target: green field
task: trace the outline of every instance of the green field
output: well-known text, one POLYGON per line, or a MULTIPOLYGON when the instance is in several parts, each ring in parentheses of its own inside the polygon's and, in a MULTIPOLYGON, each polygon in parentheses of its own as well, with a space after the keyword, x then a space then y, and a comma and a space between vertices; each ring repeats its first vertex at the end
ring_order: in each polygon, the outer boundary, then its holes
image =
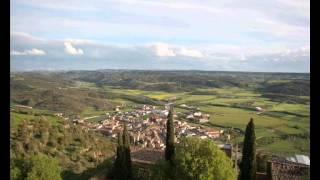
MULTIPOLYGON (((179 93, 173 93, 153 91, 134 90, 114 89, 108 91, 129 95, 138 96, 144 96, 160 100, 165 100, 174 97, 178 100, 172 101, 177 105, 185 104, 189 106, 197 107, 203 112, 211 114, 210 121, 212 125, 215 125, 238 128, 244 130, 250 118, 253 118, 256 128, 256 138, 265 138, 280 137, 284 135, 292 135, 294 136, 309 133, 310 123, 310 105, 302 104, 291 104, 284 102, 275 102, 269 99, 260 97, 261 95, 253 91, 245 90, 238 88, 214 88, 210 89, 198 89, 196 93, 201 93, 203 95, 193 95, 194 93, 183 92, 179 93), (255 109, 255 107, 260 107, 264 109, 264 112, 260 114, 255 109)), ((289 141, 280 139, 270 144, 258 144, 258 150, 279 155, 291 155, 296 153, 309 154, 309 148, 303 148, 305 147, 309 147, 309 138, 305 139, 298 139, 289 141)), ((119 98, 114 100, 122 103, 135 104, 129 101, 119 98)), ((188 110, 176 107, 176 112, 188 112, 188 110)), ((237 137, 241 141, 244 137, 237 137)))
POLYGON ((62 121, 63 121, 62 119, 57 117, 44 115, 42 116, 36 116, 28 114, 24 114, 12 112, 10 112, 10 126, 13 128, 18 126, 21 122, 26 121, 34 121, 36 119, 44 119, 49 121, 53 126, 57 125, 62 121))

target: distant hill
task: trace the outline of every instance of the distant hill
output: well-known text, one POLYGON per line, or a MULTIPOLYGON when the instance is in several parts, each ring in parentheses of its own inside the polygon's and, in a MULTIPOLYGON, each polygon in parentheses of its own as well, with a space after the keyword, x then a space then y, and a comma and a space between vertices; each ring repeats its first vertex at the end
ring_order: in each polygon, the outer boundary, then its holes
POLYGON ((11 98, 11 102, 14 103, 30 106, 42 109, 46 109, 54 111, 78 113, 89 107, 93 107, 97 110, 110 109, 114 108, 118 104, 115 104, 107 99, 105 94, 97 91, 83 89, 71 88, 74 82, 57 78, 55 76, 51 76, 40 74, 22 74, 11 77, 10 86, 11 98))
POLYGON ((264 97, 269 98, 275 101, 298 102, 304 103, 308 101, 298 96, 310 96, 310 74, 286 73, 257 73, 235 72, 186 71, 153 71, 131 70, 101 70, 97 71, 77 71, 55 72, 37 72, 11 73, 10 81, 11 95, 11 102, 31 106, 35 106, 36 108, 67 112, 79 113, 88 108, 94 108, 97 110, 109 110, 114 108, 118 104, 111 100, 115 98, 119 98, 142 104, 160 104, 163 102, 158 102, 150 98, 144 96, 126 95, 114 93, 106 93, 104 87, 114 87, 124 89, 133 89, 149 91, 182 92, 192 92, 195 94, 199 93, 196 89, 203 88, 235 87, 257 91, 264 97))
MULTIPOLYGON (((57 80, 72 81, 81 81, 95 83, 98 87, 109 86, 116 86, 129 89, 152 90, 171 92, 180 91, 191 91, 197 88, 241 87, 242 88, 256 87, 258 85, 266 86, 265 82, 273 80, 281 80, 294 81, 296 86, 302 83, 301 88, 305 83, 309 83, 310 74, 290 73, 269 73, 225 72, 203 71, 164 71, 130 70, 100 70, 98 71, 73 71, 54 73, 55 72, 45 73, 45 72, 34 74, 38 77, 40 73, 44 78, 53 77, 57 80)), ((28 73, 29 76, 32 72, 28 73)))
POLYGON ((308 80, 293 80, 289 81, 268 81, 262 84, 263 85, 259 88, 257 90, 261 92, 266 93, 281 94, 286 95, 305 96, 310 96, 310 81, 308 80))

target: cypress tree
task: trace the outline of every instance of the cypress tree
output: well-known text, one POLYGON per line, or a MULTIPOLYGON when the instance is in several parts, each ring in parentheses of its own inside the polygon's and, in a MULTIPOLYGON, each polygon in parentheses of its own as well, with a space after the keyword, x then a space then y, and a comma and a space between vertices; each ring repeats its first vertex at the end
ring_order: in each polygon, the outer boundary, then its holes
POLYGON ((256 157, 255 153, 256 149, 255 140, 255 128, 252 117, 246 128, 243 146, 243 154, 241 163, 240 168, 240 180, 255 180, 256 178, 256 157))
POLYGON ((170 109, 167 119, 167 127, 166 142, 165 157, 166 161, 169 161, 172 166, 173 163, 173 159, 175 151, 174 140, 174 134, 173 117, 173 106, 171 106, 170 109))
POLYGON ((116 159, 113 165, 112 171, 111 172, 109 176, 111 179, 124 180, 129 180, 133 179, 131 165, 130 145, 129 135, 128 134, 126 124, 124 124, 123 132, 118 134, 118 143, 116 155, 116 159))
POLYGON ((122 179, 123 159, 123 140, 122 133, 118 133, 118 143, 117 147, 116 158, 111 171, 109 175, 110 178, 118 179, 122 179))
POLYGON ((124 159, 125 161, 124 162, 126 165, 126 169, 127 171, 126 176, 127 178, 125 179, 132 179, 131 162, 130 145, 130 140, 129 135, 127 130, 127 126, 128 125, 124 124, 123 131, 123 138, 124 154, 125 158, 124 159))
POLYGON ((130 148, 130 141, 129 136, 127 130, 126 124, 124 124, 123 135, 123 155, 124 157, 122 161, 123 165, 123 169, 122 171, 124 178, 125 179, 127 180, 132 179, 131 159, 130 148))
POLYGON ((120 131, 118 134, 118 140, 117 153, 117 157, 120 156, 121 156, 121 150, 123 147, 123 141, 122 134, 120 131))
POLYGON ((122 134, 123 144, 124 147, 130 147, 129 136, 127 131, 127 127, 125 123, 124 125, 123 132, 122 134))

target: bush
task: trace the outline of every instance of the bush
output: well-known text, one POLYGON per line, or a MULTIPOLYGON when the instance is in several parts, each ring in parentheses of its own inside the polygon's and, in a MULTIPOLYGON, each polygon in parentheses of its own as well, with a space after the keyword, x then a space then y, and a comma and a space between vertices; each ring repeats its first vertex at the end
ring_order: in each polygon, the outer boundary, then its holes
POLYGON ((153 169, 152 174, 153 179, 166 179, 189 180, 205 180, 209 179, 214 180, 233 180, 237 179, 237 175, 235 170, 233 168, 233 164, 231 160, 227 157, 225 153, 218 148, 212 141, 208 140, 202 140, 198 138, 183 138, 180 143, 176 145, 176 152, 174 160, 174 165, 173 167, 168 163, 164 161, 160 161, 155 165, 153 169))
POLYGON ((29 158, 20 158, 13 160, 13 164, 11 168, 11 179, 16 180, 20 179, 33 180, 61 180, 61 169, 58 164, 58 161, 45 155, 34 155, 36 156, 32 156, 29 158))

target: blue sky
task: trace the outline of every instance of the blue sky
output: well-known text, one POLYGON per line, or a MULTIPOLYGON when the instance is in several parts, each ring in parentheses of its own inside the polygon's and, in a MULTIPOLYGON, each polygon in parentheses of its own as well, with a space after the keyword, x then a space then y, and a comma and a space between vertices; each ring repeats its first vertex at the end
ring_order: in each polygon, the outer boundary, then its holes
POLYGON ((244 1, 238 0, 211 1, 201 0, 170 1, 162 0, 92 0, 88 1, 78 0, 11 0, 11 71, 40 70, 102 69, 185 69, 241 71, 288 72, 309 72, 310 64, 310 2, 303 0, 272 0, 264 1, 248 0, 244 1))

